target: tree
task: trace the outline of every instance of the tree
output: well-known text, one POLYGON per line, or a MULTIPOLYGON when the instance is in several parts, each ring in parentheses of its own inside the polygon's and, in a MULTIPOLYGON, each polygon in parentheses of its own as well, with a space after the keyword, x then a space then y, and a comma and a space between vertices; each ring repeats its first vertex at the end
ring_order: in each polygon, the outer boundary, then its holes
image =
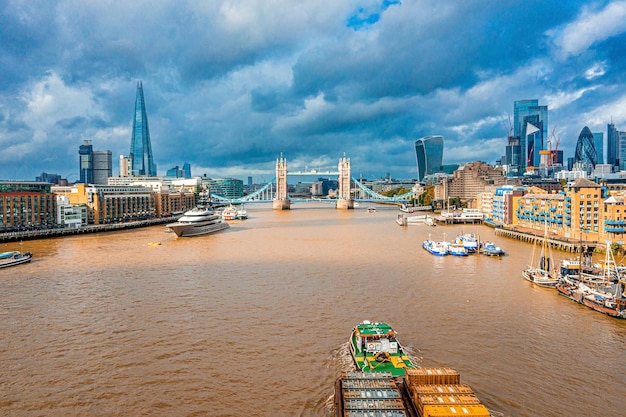
POLYGON ((610 246, 610 249, 613 254, 618 254, 622 252, 623 250, 623 249, 622 245, 616 242, 612 242, 610 246))
POLYGON ((425 206, 430 205, 432 205, 432 203, 434 199, 434 186, 428 186, 424 192, 424 193, 420 195, 419 200, 420 198, 420 204, 425 206))

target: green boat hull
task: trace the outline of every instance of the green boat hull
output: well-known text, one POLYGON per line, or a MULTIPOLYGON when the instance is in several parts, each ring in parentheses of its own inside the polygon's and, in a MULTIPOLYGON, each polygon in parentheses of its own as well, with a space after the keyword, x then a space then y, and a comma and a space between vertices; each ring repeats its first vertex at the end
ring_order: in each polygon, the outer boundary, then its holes
POLYGON ((352 356, 358 370, 368 373, 372 373, 383 372, 390 373, 394 376, 405 376, 407 368, 415 368, 415 367, 396 338, 396 333, 387 323, 372 323, 365 321, 354 328, 349 342, 352 356))

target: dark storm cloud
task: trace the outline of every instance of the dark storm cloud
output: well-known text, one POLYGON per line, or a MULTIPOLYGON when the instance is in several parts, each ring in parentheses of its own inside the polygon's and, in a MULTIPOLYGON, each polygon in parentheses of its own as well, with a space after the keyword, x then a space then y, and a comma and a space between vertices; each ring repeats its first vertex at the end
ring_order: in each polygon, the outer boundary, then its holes
POLYGON ((433 133, 446 136, 445 163, 464 162, 480 159, 492 163, 504 153, 508 119, 515 100, 534 98, 550 107, 549 128, 557 127, 567 154, 585 123, 594 131, 604 131, 611 116, 619 129, 626 130, 624 56, 626 1, 438 1, 342 0, 333 2, 276 0, 260 2, 241 0, 201 2, 137 1, 133 2, 29 1, 5 0, 0 17, 0 147, 0 178, 31 178, 43 171, 65 174, 77 171, 79 144, 91 139, 95 149, 110 149, 115 157, 129 152, 136 83, 143 82, 153 147, 160 172, 185 162, 191 163, 193 172, 217 176, 273 175, 275 158, 282 152, 293 169, 326 165, 333 167, 345 151, 357 172, 410 178, 415 175, 414 140, 433 133))

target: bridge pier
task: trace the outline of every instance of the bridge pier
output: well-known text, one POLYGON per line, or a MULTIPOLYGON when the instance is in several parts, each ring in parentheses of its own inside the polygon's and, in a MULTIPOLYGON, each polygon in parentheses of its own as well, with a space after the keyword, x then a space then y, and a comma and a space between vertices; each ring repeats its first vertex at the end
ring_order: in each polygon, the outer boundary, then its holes
POLYGON ((276 193, 275 198, 273 202, 273 210, 290 210, 290 201, 288 198, 287 166, 286 157, 284 159, 281 152, 280 158, 276 162, 276 193))
POLYGON ((282 199, 280 200, 276 199, 274 200, 273 201, 273 209, 276 210, 290 210, 290 200, 288 199, 282 199))
POLYGON ((338 181, 338 199, 336 204, 336 208, 345 210, 350 209, 354 209, 354 201, 351 197, 351 174, 350 161, 344 153, 343 157, 339 160, 338 167, 339 174, 338 181))
POLYGON ((336 205, 336 209, 348 210, 349 209, 354 209, 354 200, 348 199, 349 200, 343 199, 338 199, 336 205))

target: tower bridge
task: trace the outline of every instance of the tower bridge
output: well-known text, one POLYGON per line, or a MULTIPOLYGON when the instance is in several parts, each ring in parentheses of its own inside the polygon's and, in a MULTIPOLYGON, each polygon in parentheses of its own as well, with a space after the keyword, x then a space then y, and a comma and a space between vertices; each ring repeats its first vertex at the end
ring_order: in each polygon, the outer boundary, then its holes
POLYGON ((350 161, 345 154, 339 159, 337 171, 316 171, 318 170, 287 172, 287 160, 281 155, 276 161, 276 176, 269 182, 257 190, 241 198, 231 199, 213 194, 210 199, 215 202, 238 204, 253 202, 272 202, 275 210, 289 210, 292 203, 308 201, 316 201, 327 202, 335 204, 337 209, 354 209, 354 202, 377 202, 408 203, 416 192, 412 191, 401 195, 392 197, 385 196, 376 192, 364 185, 358 180, 351 176, 351 168, 350 161), (297 176, 333 176, 337 175, 338 183, 337 199, 323 199, 315 198, 303 199, 299 198, 290 199, 288 193, 288 175, 297 176))

